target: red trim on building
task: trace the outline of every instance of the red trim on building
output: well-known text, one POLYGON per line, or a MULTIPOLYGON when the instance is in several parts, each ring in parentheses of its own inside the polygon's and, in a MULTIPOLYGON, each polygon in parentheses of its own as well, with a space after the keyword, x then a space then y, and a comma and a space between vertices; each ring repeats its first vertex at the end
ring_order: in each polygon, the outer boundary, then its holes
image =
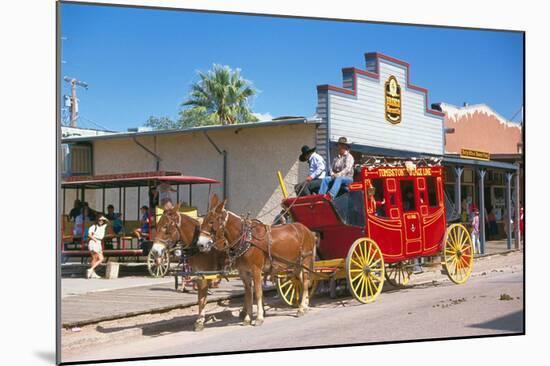
POLYGON ((329 90, 355 96, 357 95, 357 74, 363 75, 377 79, 380 79, 379 68, 380 57, 386 60, 406 67, 407 71, 407 88, 419 91, 425 94, 425 110, 426 112, 437 116, 444 117, 445 113, 428 108, 428 90, 410 83, 410 64, 404 61, 376 52, 365 53, 365 61, 375 58, 377 63, 375 73, 353 67, 347 67, 342 69, 342 73, 353 73, 353 88, 351 89, 342 88, 326 84, 317 86, 317 92, 328 91, 329 90))

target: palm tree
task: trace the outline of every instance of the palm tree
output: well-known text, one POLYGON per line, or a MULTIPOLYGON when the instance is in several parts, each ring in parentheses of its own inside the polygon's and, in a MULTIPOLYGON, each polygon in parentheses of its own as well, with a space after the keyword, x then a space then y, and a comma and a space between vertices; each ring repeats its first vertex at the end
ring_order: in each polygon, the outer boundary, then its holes
POLYGON ((200 80, 191 87, 190 98, 183 103, 184 106, 190 106, 194 109, 205 111, 212 118, 222 124, 231 124, 249 122, 254 122, 258 120, 252 113, 248 103, 249 99, 257 93, 249 81, 241 77, 239 69, 233 70, 229 67, 214 64, 213 69, 206 73, 200 72, 198 73, 200 80))

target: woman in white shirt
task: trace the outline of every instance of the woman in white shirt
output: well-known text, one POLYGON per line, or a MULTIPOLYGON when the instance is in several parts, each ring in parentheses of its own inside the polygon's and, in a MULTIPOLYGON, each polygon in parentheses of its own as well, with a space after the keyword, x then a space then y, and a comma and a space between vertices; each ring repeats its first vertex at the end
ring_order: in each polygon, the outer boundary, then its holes
POLYGON ((104 216, 100 216, 97 221, 97 224, 90 226, 88 233, 89 238, 88 247, 90 251, 92 259, 90 269, 87 270, 87 278, 100 278, 100 276, 96 274, 95 269, 103 260, 104 258, 102 251, 102 241, 105 235, 108 219, 104 216))

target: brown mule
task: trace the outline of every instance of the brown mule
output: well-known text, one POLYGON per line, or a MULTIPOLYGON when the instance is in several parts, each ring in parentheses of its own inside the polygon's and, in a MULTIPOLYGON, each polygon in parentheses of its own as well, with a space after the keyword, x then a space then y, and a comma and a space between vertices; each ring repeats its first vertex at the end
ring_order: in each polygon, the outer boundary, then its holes
MULTIPOLYGON (((255 325, 261 325, 264 320, 262 280, 263 273, 271 273, 273 277, 278 272, 288 270, 294 270, 302 285, 302 289, 308 289, 310 273, 313 269, 316 237, 308 228, 299 223, 272 226, 263 224, 256 220, 246 220, 225 209, 226 202, 220 202, 215 194, 211 198, 210 209, 201 226, 201 231, 197 244, 198 248, 205 253, 213 248, 227 254, 238 270, 245 287, 245 295, 244 306, 245 312, 244 325, 250 325, 253 313, 252 301, 253 285, 257 309, 255 325)), ((298 316, 303 315, 309 306, 309 292, 304 290, 298 310, 298 316)))
MULTIPOLYGON (((159 245, 166 249, 170 248, 178 243, 182 243, 182 249, 189 249, 196 248, 195 243, 199 234, 200 222, 182 213, 178 212, 178 206, 164 212, 157 225, 157 232, 154 241, 153 249, 159 245)), ((203 253, 198 250, 190 256, 188 260, 193 271, 221 271, 225 268, 226 258, 225 253, 214 251, 207 253, 203 253)), ((197 280, 198 304, 199 309, 198 316, 194 328, 196 332, 204 329, 205 315, 205 309, 208 293, 208 289, 211 285, 212 280, 197 280)))

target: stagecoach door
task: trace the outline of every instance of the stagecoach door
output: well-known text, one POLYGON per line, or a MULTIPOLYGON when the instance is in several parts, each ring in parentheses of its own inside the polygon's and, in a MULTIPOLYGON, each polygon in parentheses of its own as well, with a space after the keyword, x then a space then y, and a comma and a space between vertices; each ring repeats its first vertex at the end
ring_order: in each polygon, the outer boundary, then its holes
POLYGON ((414 179, 400 181, 401 197, 403 209, 403 220, 405 235, 405 249, 406 255, 420 253, 422 250, 422 243, 421 239, 422 237, 420 223, 420 216, 418 210, 419 206, 417 200, 418 194, 414 183, 414 179))

